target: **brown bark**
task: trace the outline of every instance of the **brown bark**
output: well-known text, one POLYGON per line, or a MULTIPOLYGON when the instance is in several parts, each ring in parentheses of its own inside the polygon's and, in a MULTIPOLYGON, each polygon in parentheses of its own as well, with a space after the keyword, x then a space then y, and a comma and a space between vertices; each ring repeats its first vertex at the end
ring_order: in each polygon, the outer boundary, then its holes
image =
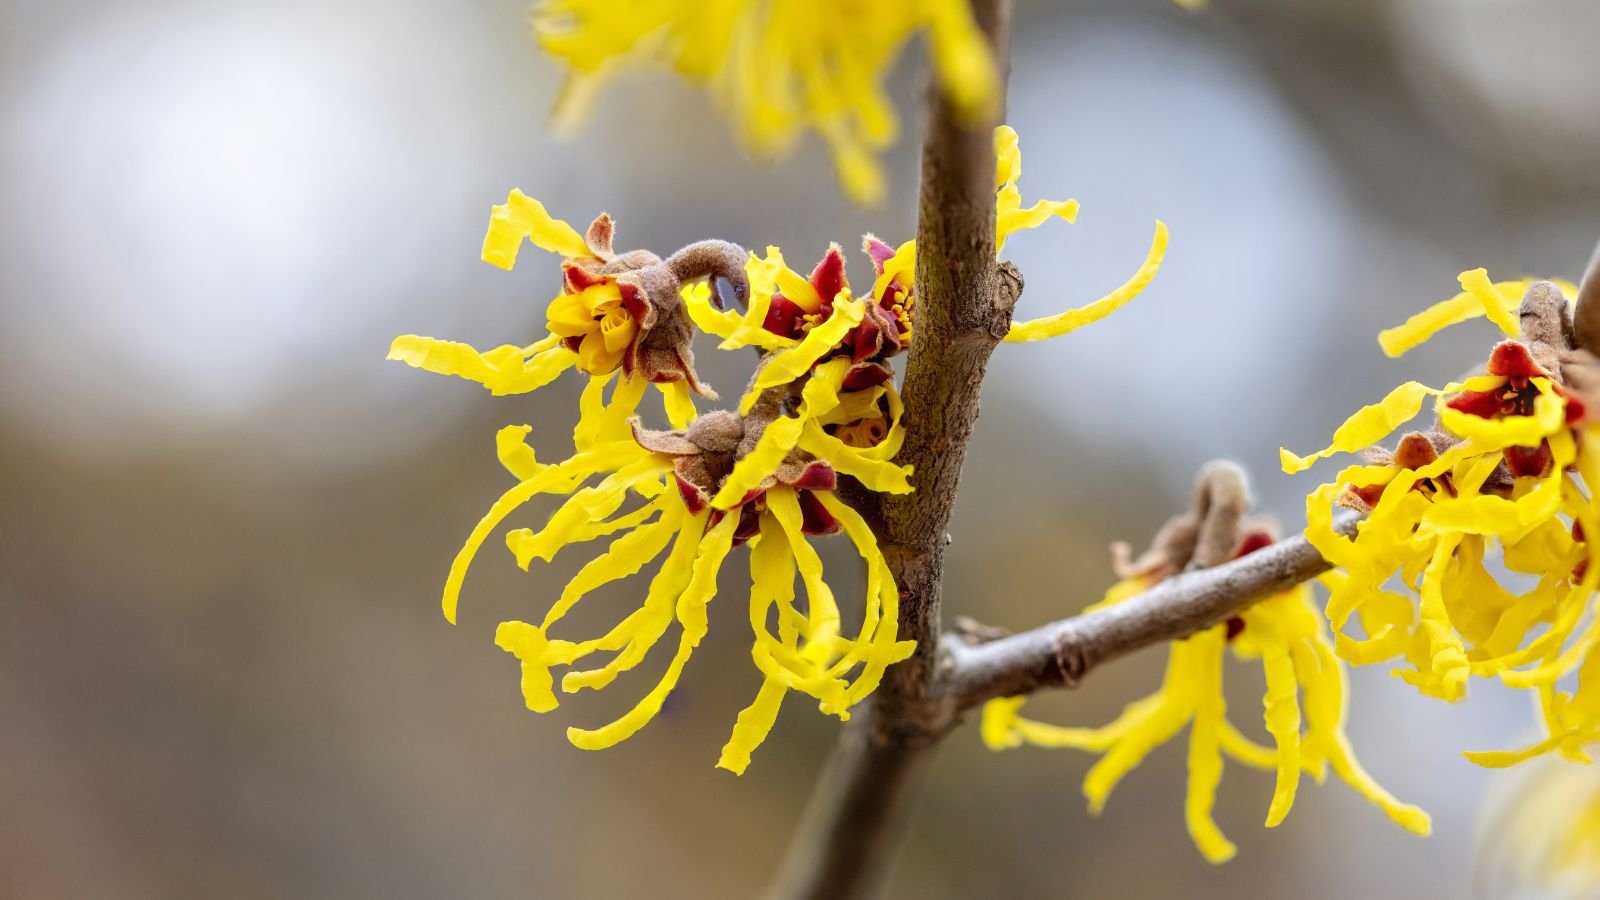
MULTIPOLYGON (((890 669, 868 708, 860 711, 826 766, 772 891, 775 897, 839 900, 867 896, 881 883, 907 818, 902 809, 918 785, 930 748, 954 722, 954 707, 934 693, 941 632, 940 603, 945 536, 967 447, 978 413, 979 391, 990 353, 1009 328, 1012 308, 1021 289, 1020 275, 996 262, 993 131, 998 118, 963 119, 934 84, 929 87, 930 118, 924 144, 918 218, 915 323, 903 390, 907 435, 898 461, 912 465, 915 491, 907 496, 865 497, 862 511, 872 523, 900 590, 900 637, 918 641, 914 656, 890 669)), ((1003 76, 1008 59, 1010 0, 974 0, 973 12, 990 43, 1003 76)), ((1003 78, 995 110, 1003 108, 1003 78)))
MULTIPOLYGON (((1043 688, 1072 687, 1099 665, 1155 643, 1182 638, 1224 621, 1251 604, 1321 574, 1330 566, 1303 536, 1296 536, 1215 567, 1179 574, 1124 602, 972 647, 946 642, 948 658, 940 692, 959 708, 969 708, 996 697, 1024 694, 1043 688)), ((1352 534, 1361 516, 1350 512, 1336 520, 1336 530, 1352 534)))

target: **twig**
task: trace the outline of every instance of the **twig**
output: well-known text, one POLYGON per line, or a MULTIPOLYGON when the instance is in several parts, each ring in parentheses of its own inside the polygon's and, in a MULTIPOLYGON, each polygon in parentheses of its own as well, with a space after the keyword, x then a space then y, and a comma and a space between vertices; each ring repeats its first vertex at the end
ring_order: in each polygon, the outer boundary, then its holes
MULTIPOLYGON (((946 662, 940 690, 962 710, 996 697, 1022 694, 1048 687, 1073 687, 1096 666, 1152 644, 1182 638, 1224 621, 1256 601, 1315 577, 1330 566, 1303 536, 1292 537, 1225 564, 1177 575, 1124 602, 975 646, 945 641, 946 662)), ((1336 519, 1335 530, 1352 534, 1361 516, 1350 512, 1336 519)))
MULTIPOLYGON (((918 642, 914 656, 890 669, 867 709, 861 709, 825 768, 772 890, 775 897, 838 900, 867 896, 882 879, 908 816, 902 811, 920 786, 924 756, 954 721, 956 709, 934 690, 940 656, 940 606, 944 539, 967 446, 978 412, 979 391, 989 356, 1008 329, 1021 281, 1014 268, 996 263, 993 130, 998 121, 963 119, 935 84, 929 87, 930 118, 924 143, 917 236, 916 317, 903 391, 907 434, 898 461, 914 466, 913 494, 860 499, 863 514, 871 521, 900 590, 899 636, 918 642)), ((1010 0, 974 0, 973 12, 1004 75, 1009 55, 1010 0)), ((1003 108, 1003 78, 994 111, 1003 108)))

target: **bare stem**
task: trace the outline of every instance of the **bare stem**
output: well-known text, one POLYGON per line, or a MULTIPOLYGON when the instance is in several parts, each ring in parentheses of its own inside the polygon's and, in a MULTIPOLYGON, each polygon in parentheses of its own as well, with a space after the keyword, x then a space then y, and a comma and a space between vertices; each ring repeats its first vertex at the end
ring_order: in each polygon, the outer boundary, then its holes
MULTIPOLYGON (((935 691, 942 628, 940 610, 944 540, 967 447, 978 413, 979 392, 989 355, 1008 329, 1021 282, 1014 270, 996 263, 993 132, 997 117, 963 117, 933 84, 929 89, 930 118, 924 143, 917 236, 916 317, 904 383, 906 438, 898 461, 913 466, 915 491, 907 496, 861 497, 862 511, 872 523, 900 591, 899 637, 918 642, 914 656, 890 669, 868 708, 861 710, 829 760, 789 850, 773 892, 775 897, 839 900, 867 896, 882 882, 905 824, 904 805, 919 785, 927 752, 955 722, 955 708, 935 691)), ((1010 0, 974 0, 973 11, 1003 73, 1008 61, 1010 0)), ((1003 108, 1003 86, 994 108, 1003 108)))
MULTIPOLYGON (((1217 624, 1257 601, 1315 577, 1329 568, 1329 563, 1300 535, 1215 567, 1182 573, 1165 580, 1136 597, 1111 606, 971 647, 952 641, 946 642, 947 659, 941 690, 959 709, 969 708, 995 697, 1025 694, 1042 688, 1074 686, 1098 665, 1155 643, 1182 638, 1217 624)), ((1345 534, 1353 532, 1361 516, 1350 512, 1336 520, 1336 529, 1345 534)))

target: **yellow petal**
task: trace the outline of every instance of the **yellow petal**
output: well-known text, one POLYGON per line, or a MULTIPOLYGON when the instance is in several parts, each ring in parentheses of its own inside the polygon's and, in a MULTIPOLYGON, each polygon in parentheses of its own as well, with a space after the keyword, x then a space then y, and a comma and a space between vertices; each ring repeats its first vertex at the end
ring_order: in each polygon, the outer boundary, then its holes
POLYGON ((1300 734, 1301 720, 1298 698, 1298 684, 1292 660, 1286 647, 1279 645, 1265 649, 1262 659, 1266 683, 1264 699, 1265 723, 1277 746, 1277 768, 1275 789, 1266 821, 1266 827, 1275 827, 1282 822, 1292 807, 1296 795, 1300 769, 1300 734))
MULTIPOLYGON (((544 617, 540 627, 546 631, 559 620, 582 598, 597 588, 635 574, 660 554, 676 534, 680 523, 675 518, 663 516, 654 522, 633 528, 614 541, 604 553, 589 562, 567 583, 558 599, 544 617)), ((660 504, 653 504, 643 512, 653 514, 659 512, 660 504)))
POLYGON ((999 81, 986 39, 972 18, 970 5, 964 0, 930 0, 925 5, 929 26, 930 49, 941 88, 967 121, 978 121, 993 108, 998 91, 999 81))
POLYGON ((1337 775, 1361 796, 1384 811, 1389 818, 1407 830, 1425 836, 1431 833, 1431 818, 1414 805, 1402 803, 1374 781, 1355 758, 1344 732, 1344 695, 1346 691, 1346 675, 1332 651, 1319 641, 1292 648, 1291 652, 1301 676, 1310 731, 1320 736, 1319 742, 1327 752, 1328 761, 1337 775))
POLYGON ((767 425, 754 448, 736 463, 712 501, 713 508, 730 510, 742 503, 747 495, 773 474, 797 443, 804 424, 802 419, 795 417, 779 417, 767 425))
POLYGON ((505 204, 493 206, 482 250, 483 261, 504 269, 513 269, 521 242, 525 237, 542 249, 570 258, 591 255, 582 235, 565 222, 550 216, 542 204, 517 189, 512 189, 505 204))
POLYGON ((1197 667, 1204 664, 1195 659, 1189 640, 1171 645, 1167 670, 1160 692, 1143 702, 1130 705, 1122 714, 1130 719, 1118 741, 1087 773, 1083 787, 1092 814, 1098 814, 1121 778, 1142 762, 1151 750, 1168 740, 1191 719, 1197 701, 1196 690, 1203 677, 1196 674, 1197 667))
POLYGON ((526 437, 532 430, 530 425, 511 425, 501 428, 496 435, 497 457, 503 466, 519 481, 526 481, 532 478, 547 467, 537 461, 533 448, 527 444, 526 437))
POLYGON ((751 754, 766 738, 774 724, 787 689, 781 684, 770 678, 764 681, 754 701, 738 715, 732 735, 722 749, 717 766, 730 771, 741 776, 750 763, 751 754))
POLYGON ((674 429, 686 429, 695 420, 697 414, 690 389, 686 380, 656 383, 656 387, 662 392, 666 412, 669 422, 674 429))
POLYGON ((1015 184, 1021 176, 1021 160, 1019 136, 1015 129, 1008 125, 1000 125, 994 129, 994 150, 996 158, 996 173, 995 186, 997 190, 1002 187, 1015 184))
POLYGON ((1190 639, 1197 661, 1195 673, 1200 679, 1193 687, 1195 707, 1188 752, 1188 779, 1185 804, 1185 818, 1192 839, 1204 857, 1213 864, 1225 862, 1235 856, 1236 848, 1222 833, 1211 815, 1223 769, 1220 742, 1220 724, 1224 719, 1226 707, 1222 689, 1221 669, 1224 634, 1213 628, 1190 639))
POLYGON ((1540 391, 1534 402, 1534 414, 1529 416, 1507 416, 1495 419, 1483 418, 1450 408, 1441 401, 1438 407, 1439 420, 1442 427, 1454 434, 1471 441, 1484 451, 1512 446, 1535 447, 1545 438, 1564 428, 1565 400, 1551 388, 1547 379, 1534 377, 1531 381, 1540 391))
POLYGON ((442 604, 445 618, 453 624, 455 620, 460 589, 472 561, 487 536, 508 515, 537 494, 570 488, 575 471, 582 475, 595 470, 589 466, 604 461, 592 455, 585 457, 576 457, 558 466, 552 466, 540 471, 535 477, 520 483, 501 496, 475 527, 453 561, 445 585, 442 604))
POLYGON ((901 466, 879 460, 859 449, 846 445, 835 437, 826 433, 815 421, 807 420, 798 441, 799 447, 833 466, 838 472, 857 478, 868 489, 879 493, 902 494, 911 492, 913 488, 909 480, 914 471, 910 465, 901 466))
MULTIPOLYGON (((1404 324, 1379 332, 1379 344, 1389 357, 1397 357, 1424 342, 1445 328, 1486 314, 1486 307, 1480 297, 1469 291, 1464 291, 1411 316, 1404 324)), ((1525 280, 1494 283, 1493 289, 1499 300, 1500 307, 1508 312, 1518 307, 1530 281, 1525 280)))
POLYGON ((1064 335, 1104 318, 1141 293, 1155 276, 1162 262, 1168 241, 1168 230, 1164 223, 1158 221, 1150 250, 1139 270, 1124 284, 1109 294, 1084 306, 1048 317, 1020 322, 1014 322, 1004 340, 1008 342, 1031 342, 1064 335))
POLYGON ((1499 293, 1489 279, 1485 269, 1479 268, 1462 272, 1458 277, 1459 284, 1480 303, 1486 316, 1510 338, 1520 337, 1520 327, 1519 318, 1510 311, 1499 293))
POLYGON ((496 645, 517 657, 521 665, 521 688, 527 709, 538 713, 547 712, 557 707, 558 703, 552 689, 553 679, 549 670, 550 666, 569 662, 575 646, 568 642, 547 640, 543 629, 518 621, 506 621, 497 626, 495 641, 496 645))
POLYGON ((682 629, 678 650, 658 684, 627 713, 610 723, 597 729, 568 728, 568 740, 577 748, 592 750, 609 747, 629 738, 658 714, 666 697, 675 686, 685 665, 707 630, 706 607, 715 594, 717 573, 730 548, 738 516, 727 516, 705 534, 696 556, 690 581, 677 603, 677 618, 682 629))
POLYGON ((413 335, 404 335, 394 339, 387 357, 436 374, 453 375, 481 384, 497 396, 529 392, 546 385, 577 362, 576 355, 548 339, 526 348, 504 345, 481 353, 468 344, 413 335))
MULTIPOLYGON (((651 582, 643 605, 601 638, 584 642, 581 648, 584 653, 600 649, 618 651, 616 656, 598 669, 568 672, 562 679, 562 691, 572 693, 585 688, 599 690, 609 685, 620 674, 637 666, 660 639, 672 621, 676 600, 689 586, 707 515, 689 516, 680 498, 667 506, 663 517, 672 517, 678 528, 678 535, 673 548, 651 582)), ((667 497, 677 498, 676 492, 668 492, 667 497)))
POLYGON ((861 300, 842 298, 834 303, 832 311, 826 320, 812 328, 798 345, 770 356, 755 376, 750 388, 741 400, 740 413, 747 414, 763 390, 792 382, 805 374, 825 355, 835 349, 850 331, 861 322, 864 315, 864 306, 861 300))
POLYGON ((1423 398, 1435 392, 1417 382, 1406 382, 1389 393, 1380 403, 1366 406, 1351 416, 1337 429, 1329 446, 1308 456, 1298 456, 1280 447, 1280 463, 1284 473, 1293 474, 1306 470, 1318 460, 1340 452, 1355 452, 1379 442, 1403 423, 1416 416, 1421 407, 1423 398))
POLYGON ((986 702, 982 709, 980 728, 981 739, 989 749, 997 751, 1019 746, 1024 742, 1017 731, 1018 712, 1027 698, 1023 696, 997 698, 986 702))

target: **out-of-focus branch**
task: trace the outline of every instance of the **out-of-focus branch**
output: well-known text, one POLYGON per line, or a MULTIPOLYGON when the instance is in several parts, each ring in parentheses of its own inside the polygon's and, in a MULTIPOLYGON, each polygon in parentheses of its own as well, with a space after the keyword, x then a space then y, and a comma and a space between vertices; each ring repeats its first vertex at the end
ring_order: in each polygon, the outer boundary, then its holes
POLYGON ((1600 356, 1600 245, 1597 246, 1581 282, 1574 310, 1574 329, 1577 346, 1600 356))
MULTIPOLYGON (((1024 694, 1043 688, 1074 686, 1098 665, 1155 643, 1182 638, 1224 621, 1253 603, 1322 574, 1330 565, 1302 536, 1295 536, 1222 565, 1178 574, 1121 603, 974 646, 948 641, 939 691, 963 709, 997 697, 1024 694)), ((1349 512, 1336 519, 1336 531, 1352 534, 1361 516, 1349 512)))

